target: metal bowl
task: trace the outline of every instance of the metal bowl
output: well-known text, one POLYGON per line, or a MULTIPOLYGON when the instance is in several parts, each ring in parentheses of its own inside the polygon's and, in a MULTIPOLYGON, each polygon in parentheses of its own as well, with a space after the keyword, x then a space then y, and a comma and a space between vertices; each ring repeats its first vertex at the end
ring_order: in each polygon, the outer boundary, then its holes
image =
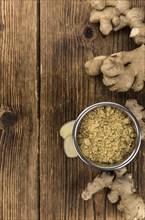
POLYGON ((138 152, 141 144, 141 131, 140 126, 136 118, 131 111, 127 108, 119 104, 111 102, 99 102, 101 103, 96 103, 88 107, 83 111, 81 113, 78 117, 74 125, 73 132, 73 140, 74 146, 78 155, 81 159, 84 162, 88 165, 94 168, 106 171, 114 170, 119 169, 125 166, 132 161, 138 152), (126 114, 127 114, 134 124, 137 136, 136 139, 136 143, 132 152, 128 157, 127 159, 126 159, 122 162, 116 165, 110 166, 104 166, 98 165, 92 162, 85 157, 82 153, 77 143, 77 133, 79 125, 84 116, 89 112, 94 109, 101 106, 112 106, 117 108, 121 110, 126 114))

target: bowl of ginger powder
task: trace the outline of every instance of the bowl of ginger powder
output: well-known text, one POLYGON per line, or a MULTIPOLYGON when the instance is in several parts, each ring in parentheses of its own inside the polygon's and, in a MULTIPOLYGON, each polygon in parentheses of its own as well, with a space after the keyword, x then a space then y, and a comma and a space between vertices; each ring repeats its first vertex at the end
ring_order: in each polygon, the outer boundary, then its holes
POLYGON ((73 138, 74 146, 77 152, 79 157, 87 164, 95 168, 108 171, 118 169, 123 167, 133 160, 139 150, 141 142, 141 133, 139 124, 137 120, 130 110, 123 106, 119 104, 111 102, 101 102, 90 106, 83 111, 78 117, 75 123, 73 130, 73 138))

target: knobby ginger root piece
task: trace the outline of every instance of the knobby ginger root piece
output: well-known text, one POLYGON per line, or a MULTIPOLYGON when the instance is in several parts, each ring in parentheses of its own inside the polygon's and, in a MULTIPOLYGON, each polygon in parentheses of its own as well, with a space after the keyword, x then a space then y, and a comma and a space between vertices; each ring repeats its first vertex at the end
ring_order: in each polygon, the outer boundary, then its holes
POLYGON ((141 220, 145 218, 145 204, 143 200, 140 196, 136 194, 133 194, 129 196, 128 197, 123 199, 118 205, 117 208, 120 212, 124 212, 125 219, 128 220, 141 220))
POLYGON ((100 67, 102 66, 103 62, 106 57, 107 56, 100 56, 96 57, 86 62, 85 67, 85 69, 86 73, 93 76, 98 75, 101 73, 100 67))
POLYGON ((145 17, 145 13, 143 8, 138 8, 136 7, 132 8, 132 4, 130 0, 95 0, 91 1, 91 6, 95 9, 91 12, 90 21, 92 23, 100 23, 100 30, 104 35, 108 35, 112 30, 117 31, 127 26, 129 26, 131 29, 130 37, 134 40, 136 44, 140 45, 144 43, 145 43, 145 25, 144 21, 145 17))
POLYGON ((115 203, 119 200, 119 196, 122 196, 123 197, 129 194, 129 195, 135 192, 134 184, 133 182, 132 175, 127 173, 127 171, 125 174, 121 176, 122 175, 118 176, 116 174, 116 177, 113 182, 112 184, 111 191, 108 195, 107 194, 109 200, 111 203, 115 203))
POLYGON ((126 173, 126 174, 120 177, 116 177, 113 182, 112 184, 111 191, 108 195, 108 198, 111 203, 117 203, 120 197, 120 201, 117 207, 119 211, 123 212, 126 220, 131 220, 140 219, 138 220, 144 219, 145 215, 145 204, 143 200, 140 196, 135 193, 136 191, 134 185, 133 178, 132 180, 132 175, 128 173, 126 173))
POLYGON ((110 91, 125 92, 132 88, 135 92, 142 90, 144 86, 145 76, 145 61, 144 63, 145 55, 145 45, 143 45, 138 48, 132 51, 128 52, 124 52, 124 51, 114 54, 110 56, 100 56, 86 62, 85 67, 86 72, 90 75, 98 75, 101 71, 103 74, 103 81, 104 85, 109 87, 110 91))
POLYGON ((130 34, 130 37, 134 39, 135 43, 139 45, 143 43, 145 44, 145 25, 141 25, 140 27, 133 28, 130 34))
POLYGON ((106 187, 111 189, 111 191, 108 195, 108 198, 111 203, 115 203, 118 202, 117 206, 118 210, 124 213, 124 216, 126 220, 141 220, 145 218, 145 204, 143 200, 140 196, 136 194, 136 189, 135 191, 134 183, 132 177, 132 175, 128 173, 127 172, 126 168, 122 168, 121 170, 116 170, 115 173, 115 177, 113 174, 111 177, 109 173, 103 172, 100 176, 96 177, 92 183, 89 183, 87 187, 82 194, 82 198, 85 200, 92 198, 92 195, 106 187))
POLYGON ((111 91, 125 92, 132 88, 135 92, 138 91, 142 90, 144 86, 145 76, 145 64, 144 60, 145 56, 145 45, 142 45, 142 46, 132 51, 128 52, 123 52, 117 53, 106 59, 101 67, 101 72, 103 73, 104 77, 103 81, 104 85, 109 86, 111 91))
POLYGON ((113 29, 112 23, 113 21, 114 26, 118 26, 120 24, 120 20, 119 16, 120 14, 119 10, 113 7, 110 7, 106 8, 102 11, 93 10, 91 13, 90 20, 91 23, 100 23, 100 30, 104 35, 108 35, 113 29))
POLYGON ((64 140, 64 149, 66 156, 70 158, 74 158, 78 156, 74 147, 73 143, 73 139, 72 135, 67 136, 64 140))
POLYGON ((68 136, 72 134, 73 128, 75 121, 76 120, 71 120, 73 121, 70 121, 66 123, 61 127, 60 132, 60 136, 64 139, 68 136))
POLYGON ((111 187, 110 183, 111 184, 114 177, 114 175, 111 175, 105 172, 104 171, 101 175, 96 177, 92 183, 88 183, 88 184, 86 188, 83 192, 82 194, 82 198, 83 200, 87 200, 91 199, 93 194, 100 191, 106 187, 110 188, 111 187))
POLYGON ((138 104, 137 100, 133 99, 129 99, 128 101, 127 99, 125 106, 130 109, 137 119, 140 125, 141 129, 141 135, 143 140, 145 140, 145 122, 142 120, 145 119, 145 111, 144 107, 138 104))
POLYGON ((116 176, 119 177, 123 176, 127 171, 127 168, 125 167, 122 168, 115 171, 116 176))
POLYGON ((108 7, 112 7, 112 6, 116 8, 121 12, 119 13, 123 13, 125 12, 132 7, 132 4, 130 0, 122 0, 124 1, 120 0, 92 0, 91 2, 91 6, 96 9, 99 10, 103 10, 104 8, 110 6, 108 7))
POLYGON ((143 8, 133 8, 127 11, 125 16, 120 16, 120 24, 118 26, 114 27, 114 31, 117 31, 127 26, 129 26, 131 29, 130 37, 135 41, 135 43, 139 45, 145 43, 145 23, 143 23, 145 17, 145 13, 143 8))

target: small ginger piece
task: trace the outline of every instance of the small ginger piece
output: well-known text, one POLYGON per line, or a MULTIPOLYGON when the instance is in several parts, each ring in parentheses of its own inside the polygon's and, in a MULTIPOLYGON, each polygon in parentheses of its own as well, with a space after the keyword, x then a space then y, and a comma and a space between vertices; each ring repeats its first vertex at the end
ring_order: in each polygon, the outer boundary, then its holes
POLYGON ((114 54, 110 56, 100 56, 90 60, 86 62, 85 67, 86 72, 90 75, 98 75, 101 71, 103 74, 103 82, 105 86, 109 87, 109 91, 125 92, 132 88, 135 92, 142 90, 144 86, 145 76, 145 64, 144 60, 145 56, 145 45, 143 45, 138 48, 132 51, 128 52, 121 52, 114 54))
POLYGON ((141 135, 143 140, 145 140, 145 121, 142 120, 145 119, 145 111, 144 107, 138 104, 137 100, 133 99, 129 99, 128 101, 127 99, 125 106, 130 109, 137 119, 140 125, 141 129, 141 135))
POLYGON ((131 29, 130 37, 134 40, 136 44, 140 45, 144 43, 145 43, 145 25, 144 21, 145 17, 144 9, 142 8, 136 7, 132 8, 132 2, 129 0, 92 0, 90 5, 94 8, 90 16, 90 22, 93 23, 100 23, 100 30, 104 35, 108 35, 112 30, 117 31, 127 26, 129 26, 131 29))
POLYGON ((119 10, 113 7, 110 7, 106 8, 102 11, 93 10, 91 13, 90 20, 91 23, 98 23, 99 21, 100 25, 100 30, 104 35, 108 35, 113 29, 112 23, 115 25, 113 26, 118 26, 120 24, 120 20, 119 16, 120 14, 119 10))
POLYGON ((82 195, 82 199, 85 200, 91 199, 93 194, 100 191, 106 187, 110 188, 111 185, 109 184, 111 184, 114 177, 114 175, 110 175, 109 173, 103 172, 102 174, 96 177, 92 183, 88 183, 88 184, 86 188, 83 192, 82 195))
POLYGON ((78 156, 74 147, 73 143, 73 139, 72 135, 67 136, 64 140, 64 149, 66 156, 70 158, 74 158, 78 156))
POLYGON ((73 128, 75 121, 76 120, 71 120, 73 121, 70 121, 66 123, 61 127, 60 131, 60 135, 64 140, 64 151, 67 157, 72 158, 76 157, 78 156, 76 152, 73 144, 73 140, 72 136, 73 128))
POLYGON ((127 171, 127 168, 125 167, 118 169, 115 171, 116 176, 119 177, 123 176, 127 171))
POLYGON ((130 37, 134 39, 135 43, 139 45, 143 43, 145 44, 145 25, 141 25, 140 27, 133 28, 130 34, 130 37))
POLYGON ((73 128, 75 121, 76 120, 71 120, 73 121, 70 121, 66 123, 61 127, 60 132, 60 136, 64 139, 68 136, 72 134, 73 128))
POLYGON ((114 175, 110 175, 109 173, 104 172, 99 176, 96 177, 92 183, 89 183, 87 187, 82 194, 82 199, 86 200, 91 199, 93 194, 105 188, 106 187, 110 189, 112 189, 111 190, 107 197, 111 203, 118 203, 117 208, 121 213, 122 211, 126 220, 143 220, 145 217, 145 204, 143 200, 140 196, 136 194, 136 191, 134 186, 134 182, 132 178, 132 175, 128 173, 126 168, 124 167, 125 168, 121 168, 121 170, 115 170, 114 175))
POLYGON ((101 71, 100 67, 102 66, 103 62, 106 57, 107 56, 97 56, 99 57, 94 57, 94 58, 86 62, 85 66, 85 70, 87 74, 93 76, 98 75, 102 72, 101 71))

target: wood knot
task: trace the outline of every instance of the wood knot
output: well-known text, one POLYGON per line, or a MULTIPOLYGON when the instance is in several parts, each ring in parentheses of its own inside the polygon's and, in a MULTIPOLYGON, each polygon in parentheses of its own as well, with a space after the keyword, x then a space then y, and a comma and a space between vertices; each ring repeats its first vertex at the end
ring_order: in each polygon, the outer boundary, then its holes
POLYGON ((93 38, 94 34, 94 31, 91 26, 86 26, 84 29, 83 33, 85 37, 89 39, 92 38, 93 38))
POLYGON ((5 29, 5 25, 1 24, 0 25, 0 31, 4 30, 5 29))
POLYGON ((1 120, 0 118, 2 126, 4 127, 8 127, 12 126, 16 123, 17 119, 16 115, 12 112, 8 111, 4 112, 1 116, 1 120))

